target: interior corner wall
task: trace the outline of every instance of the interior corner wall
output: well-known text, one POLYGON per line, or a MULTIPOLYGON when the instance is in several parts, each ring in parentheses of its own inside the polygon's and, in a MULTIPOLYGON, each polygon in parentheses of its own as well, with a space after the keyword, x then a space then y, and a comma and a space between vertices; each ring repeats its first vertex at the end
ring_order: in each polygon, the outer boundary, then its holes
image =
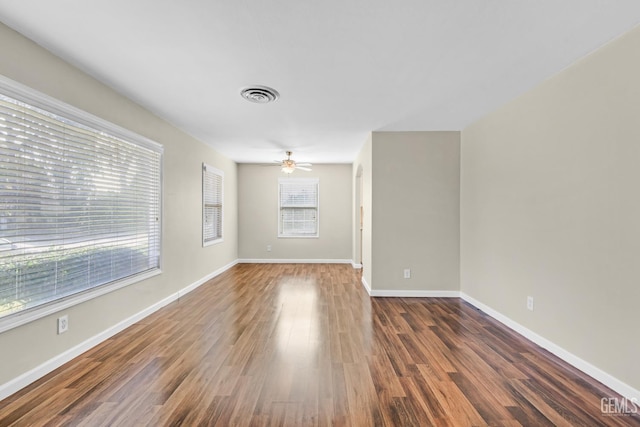
POLYGON ((638 121, 640 106, 640 29, 639 26, 520 97, 463 130, 462 135, 461 219, 461 290, 466 294, 633 388, 640 390, 640 348, 638 341, 640 279, 640 128, 638 121), (526 296, 534 297, 534 311, 526 310, 526 296))
POLYGON ((383 291, 387 294, 402 295, 404 291, 459 291, 459 244, 460 132, 372 132, 372 267, 372 277, 371 286, 374 293, 383 291), (411 278, 403 278, 404 269, 411 269, 411 278))
POLYGON ((65 310, 69 317, 69 331, 62 335, 56 335, 56 313, 0 334, 1 363, 0 368, 0 386, 65 352, 218 270, 232 264, 237 258, 237 172, 235 162, 228 159, 68 64, 6 26, 0 23, 0 73, 4 76, 162 144, 164 148, 163 199, 162 274, 120 289, 65 310), (201 243, 202 211, 202 161, 224 170, 224 242, 204 248, 201 243))
POLYGON ((352 166, 348 164, 314 164, 311 172, 297 171, 290 176, 284 175, 279 167, 250 164, 239 164, 238 168, 239 220, 239 259, 244 260, 266 261, 271 260, 297 260, 350 262, 352 258, 352 197, 351 174, 352 166), (287 177, 292 179, 299 178, 319 178, 319 238, 278 238, 278 179, 287 177), (271 251, 267 251, 267 246, 271 246, 271 251))

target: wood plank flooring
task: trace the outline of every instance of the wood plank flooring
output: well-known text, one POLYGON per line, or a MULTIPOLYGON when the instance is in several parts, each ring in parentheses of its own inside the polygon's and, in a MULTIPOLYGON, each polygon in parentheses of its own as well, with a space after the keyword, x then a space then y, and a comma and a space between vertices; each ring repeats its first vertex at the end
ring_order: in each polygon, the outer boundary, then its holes
POLYGON ((360 284, 359 274, 348 265, 269 265, 241 264, 84 354, 0 403, 0 426, 214 426, 544 426, 548 425, 595 426, 640 426, 640 415, 612 416, 602 413, 600 399, 620 396, 531 343, 458 298, 369 298, 360 284))

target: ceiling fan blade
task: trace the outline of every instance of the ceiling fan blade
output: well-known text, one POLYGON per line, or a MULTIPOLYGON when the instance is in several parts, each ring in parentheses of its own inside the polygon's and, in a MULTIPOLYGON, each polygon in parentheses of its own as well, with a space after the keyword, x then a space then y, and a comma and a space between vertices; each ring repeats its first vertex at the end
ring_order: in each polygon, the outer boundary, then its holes
POLYGON ((310 163, 306 163, 302 162, 304 163, 295 163, 299 166, 307 167, 311 167, 313 165, 310 163))
POLYGON ((307 167, 302 167, 298 165, 296 165, 296 170, 310 171, 311 171, 313 170, 307 167))

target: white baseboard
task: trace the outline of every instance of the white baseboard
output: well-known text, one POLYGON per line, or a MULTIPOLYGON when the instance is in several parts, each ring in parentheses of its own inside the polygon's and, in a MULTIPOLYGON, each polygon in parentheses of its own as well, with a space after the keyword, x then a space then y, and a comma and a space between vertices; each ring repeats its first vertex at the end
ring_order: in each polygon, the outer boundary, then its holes
POLYGON ((578 369, 625 397, 631 400, 640 401, 640 391, 634 388, 566 350, 545 338, 539 335, 463 292, 460 292, 460 297, 496 320, 543 348, 547 350, 561 359, 578 369))
POLYGON ((362 276, 361 281, 364 288, 371 297, 422 297, 451 298, 460 297, 460 291, 428 290, 372 290, 364 276, 362 276))
POLYGON ((421 298, 429 297, 432 298, 453 298, 460 297, 460 291, 432 290, 372 290, 369 294, 373 297, 403 297, 414 298, 412 297, 421 298))
POLYGON ((239 259, 237 263, 248 263, 289 264, 308 264, 316 264, 320 263, 325 264, 352 264, 352 260, 348 259, 239 259))
POLYGON ((366 280, 364 276, 365 275, 362 275, 361 282, 368 294, 371 296, 371 288, 367 281, 366 280))
POLYGON ((59 354, 38 366, 7 382, 0 386, 0 400, 4 399, 56 369, 71 360, 106 340, 139 321, 191 291, 237 264, 237 260, 220 268, 186 287, 176 292, 109 328, 77 345, 59 354))
POLYGON ((178 298, 185 295, 215 277, 221 274, 236 265, 240 261, 236 260, 218 269, 211 273, 188 286, 178 291, 178 298))
POLYGON ((354 269, 360 269, 362 268, 362 264, 356 263, 354 262, 356 261, 351 260, 351 264, 354 269))

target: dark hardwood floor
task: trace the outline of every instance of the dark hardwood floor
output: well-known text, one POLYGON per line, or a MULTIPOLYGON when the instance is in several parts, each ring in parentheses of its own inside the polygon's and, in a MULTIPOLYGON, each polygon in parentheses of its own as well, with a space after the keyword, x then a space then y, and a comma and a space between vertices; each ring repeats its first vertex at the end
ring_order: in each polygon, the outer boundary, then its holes
POLYGON ((533 426, 562 425, 607 426, 640 425, 640 415, 613 416, 601 413, 601 399, 620 396, 458 299, 422 298, 368 298, 356 270, 347 265, 263 265, 241 264, 110 339, 0 403, 0 426, 80 425, 87 426, 181 425, 260 426, 264 425, 409 426, 533 426))

